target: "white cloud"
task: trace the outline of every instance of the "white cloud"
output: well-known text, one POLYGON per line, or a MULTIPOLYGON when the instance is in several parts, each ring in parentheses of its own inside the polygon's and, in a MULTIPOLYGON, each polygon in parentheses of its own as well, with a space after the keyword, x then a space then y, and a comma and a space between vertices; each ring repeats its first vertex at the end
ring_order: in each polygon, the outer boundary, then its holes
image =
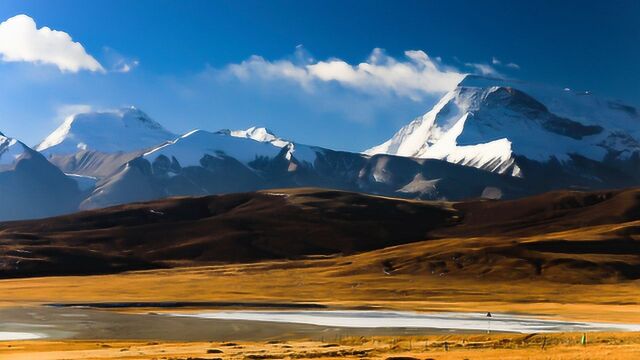
POLYGON ((248 59, 239 64, 232 64, 227 66, 227 70, 233 75, 242 80, 248 80, 255 77, 270 79, 284 78, 294 80, 298 82, 305 87, 309 86, 309 82, 312 80, 304 66, 298 66, 287 60, 283 60, 272 62, 265 60, 262 56, 253 55, 248 59))
MULTIPOLYGON (((269 61, 259 56, 254 56, 239 64, 232 64, 227 67, 227 72, 242 80, 248 80, 253 78, 270 79, 288 79, 296 82, 308 90, 312 90, 316 84, 334 82, 344 87, 368 93, 391 93, 418 101, 425 95, 441 94, 454 88, 465 75, 454 69, 444 67, 433 60, 424 52, 419 50, 405 51, 405 60, 399 60, 387 55, 380 49, 374 49, 367 61, 354 65, 339 59, 331 59, 324 61, 317 61, 308 56, 302 57, 306 60, 296 62, 288 60, 269 61)), ((301 56, 296 56, 299 61, 301 56)))
POLYGON ((83 113, 91 112, 94 108, 90 105, 84 104, 65 104, 57 107, 55 120, 60 123, 68 118, 68 117, 83 113))
POLYGON ((134 60, 130 62, 122 62, 115 70, 116 72, 127 73, 137 67, 141 63, 137 60, 134 60))
POLYGON ((501 75, 495 68, 490 65, 481 63, 465 63, 465 66, 473 68, 478 73, 485 76, 489 76, 502 77, 502 73, 501 75))
MULTIPOLYGON (((518 64, 511 62, 505 64, 500 60, 497 57, 493 56, 492 59, 491 63, 499 67, 501 66, 513 69, 519 70, 520 68, 520 66, 518 64)), ((474 64, 477 65, 479 64, 474 64)))
POLYGON ((130 61, 122 60, 122 61, 116 64, 113 70, 113 71, 121 73, 128 73, 139 65, 139 61, 138 60, 134 60, 130 61))
POLYGON ((520 66, 517 64, 512 62, 505 65, 507 66, 507 67, 515 69, 520 69, 520 66))
POLYGON ((104 68, 97 60, 87 53, 81 44, 73 41, 69 34, 62 31, 53 30, 47 27, 37 28, 34 20, 26 15, 18 15, 0 23, 0 60, 7 62, 28 62, 40 64, 49 64, 57 66, 61 71, 75 73, 81 70, 87 70, 95 72, 104 72, 104 68))
POLYGON ((108 68, 110 72, 123 73, 127 73, 135 69, 139 64, 139 60, 125 56, 114 49, 109 47, 103 47, 103 54, 102 58, 106 68, 108 68))

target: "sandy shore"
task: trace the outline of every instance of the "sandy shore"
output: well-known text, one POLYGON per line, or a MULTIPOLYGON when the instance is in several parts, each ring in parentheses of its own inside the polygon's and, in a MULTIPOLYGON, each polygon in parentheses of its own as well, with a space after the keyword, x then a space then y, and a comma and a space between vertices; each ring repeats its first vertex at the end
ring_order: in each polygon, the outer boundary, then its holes
POLYGON ((611 360, 640 358, 640 335, 625 333, 599 333, 588 335, 585 346, 581 344, 581 334, 526 335, 439 335, 412 337, 348 337, 329 342, 303 340, 254 342, 241 341, 231 342, 167 342, 98 340, 92 341, 20 341, 0 343, 0 356, 3 360, 104 359, 127 359, 131 360, 152 359, 192 360, 201 359, 234 359, 251 360, 274 359, 375 359, 395 360, 454 359, 605 359, 611 360))

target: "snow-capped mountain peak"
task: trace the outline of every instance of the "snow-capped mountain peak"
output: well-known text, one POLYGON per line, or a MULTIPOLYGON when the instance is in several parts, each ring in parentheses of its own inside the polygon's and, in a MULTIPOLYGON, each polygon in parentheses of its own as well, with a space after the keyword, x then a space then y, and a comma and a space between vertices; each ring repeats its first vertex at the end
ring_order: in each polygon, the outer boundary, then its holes
POLYGON ((280 152, 279 148, 268 142, 260 142, 247 138, 242 138, 230 136, 224 132, 217 132, 215 133, 202 130, 193 130, 181 136, 175 140, 168 142, 145 153, 144 157, 152 161, 163 155, 171 159, 175 158, 179 162, 181 166, 199 166, 204 155, 216 157, 232 157, 245 164, 255 160, 260 157, 273 158, 280 152))
POLYGON ((26 145, 19 141, 15 139, 7 137, 0 131, 0 166, 7 165, 11 165, 15 163, 21 156, 30 150, 26 145))
POLYGON ((634 108, 603 100, 586 93, 548 87, 511 80, 496 79, 469 75, 456 88, 445 95, 430 111, 406 125, 385 143, 365 151, 369 155, 381 153, 411 157, 440 159, 503 174, 524 176, 516 160, 518 156, 542 163, 554 159, 564 162, 576 155, 596 161, 603 161, 607 156, 628 157, 640 150, 640 117, 634 108))
POLYGON ((268 142, 278 147, 283 147, 291 143, 286 140, 282 139, 278 137, 270 130, 268 128, 262 127, 253 126, 245 130, 230 130, 224 131, 230 136, 242 138, 246 138, 261 142, 268 142))
POLYGON ((90 150, 107 153, 126 152, 145 149, 176 138, 177 136, 164 128, 142 111, 134 107, 130 107, 111 111, 80 113, 70 116, 52 133, 35 148, 46 155, 57 154, 72 154, 82 150, 90 150))
POLYGON ((266 142, 280 148, 288 148, 287 156, 288 161, 295 157, 299 161, 306 162, 310 164, 314 163, 318 152, 321 148, 300 144, 278 137, 270 129, 263 127, 254 127, 256 126, 243 130, 226 131, 225 133, 231 136, 250 139, 260 142, 266 142))
POLYGON ((231 135, 237 137, 242 137, 251 138, 258 141, 265 142, 273 141, 277 138, 273 132, 265 127, 260 127, 254 126, 244 130, 234 130, 230 132, 231 135))

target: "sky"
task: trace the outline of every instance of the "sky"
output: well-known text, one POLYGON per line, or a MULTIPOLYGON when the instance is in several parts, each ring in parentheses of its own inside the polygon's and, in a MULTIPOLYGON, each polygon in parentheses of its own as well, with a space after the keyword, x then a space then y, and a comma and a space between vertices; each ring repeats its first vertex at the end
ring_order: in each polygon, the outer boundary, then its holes
POLYGON ((53 0, 43 1, 3 0, 0 4, 0 131, 34 146, 73 113, 136 106, 170 130, 180 134, 195 129, 216 130, 266 126, 281 137, 303 143, 356 152, 383 142, 403 125, 429 110, 434 103, 469 73, 511 78, 581 90, 640 106, 640 1, 633 1, 351 1, 195 1, 53 0))

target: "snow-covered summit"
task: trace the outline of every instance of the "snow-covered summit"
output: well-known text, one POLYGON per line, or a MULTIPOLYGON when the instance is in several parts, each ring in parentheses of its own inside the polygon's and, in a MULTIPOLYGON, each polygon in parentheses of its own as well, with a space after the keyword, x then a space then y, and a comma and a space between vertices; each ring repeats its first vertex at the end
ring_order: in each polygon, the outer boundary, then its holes
POLYGON ((314 164, 316 157, 316 152, 321 151, 321 148, 296 143, 292 141, 286 140, 279 137, 273 132, 267 128, 254 126, 244 130, 223 130, 223 132, 231 136, 235 137, 251 139, 260 142, 267 142, 277 147, 281 148, 288 147, 289 150, 287 156, 289 160, 294 157, 299 161, 306 162, 310 164, 314 164))
POLYGON ((305 162, 313 164, 316 158, 316 151, 322 151, 318 148, 293 143, 279 138, 265 128, 252 127, 246 130, 222 130, 215 132, 211 132, 203 130, 195 130, 187 133, 174 140, 152 149, 145 153, 143 157, 152 162, 163 154, 169 159, 176 159, 180 166, 199 166, 203 157, 207 155, 216 158, 233 158, 246 165, 261 158, 266 159, 272 159, 277 156, 286 148, 285 156, 288 161, 294 158, 299 162, 305 162))
POLYGON ((279 147, 282 147, 288 144, 289 142, 278 137, 270 130, 264 127, 258 127, 254 126, 249 128, 245 130, 235 130, 229 131, 229 135, 236 137, 253 139, 253 140, 261 142, 269 142, 279 147))
POLYGON ((21 142, 15 139, 7 137, 0 131, 0 166, 5 165, 11 165, 22 156, 25 152, 29 151, 28 147, 21 142))
POLYGON ((234 158, 242 163, 247 164, 261 157, 272 158, 276 156, 280 153, 281 149, 268 142, 260 142, 252 139, 235 137, 222 132, 215 133, 202 130, 194 130, 174 140, 153 149, 144 154, 145 158, 152 161, 162 155, 166 156, 169 159, 176 159, 182 167, 187 166, 199 166, 202 158, 206 155, 218 158, 223 157, 229 157, 234 158))
POLYGON ((37 146, 36 150, 48 155, 54 154, 59 155, 73 154, 81 150, 92 150, 107 153, 127 152, 146 149, 176 138, 177 136, 164 128, 142 111, 134 107, 130 107, 112 111, 106 111, 81 113, 70 116, 59 127, 37 146))
POLYGON ((600 99, 586 92, 577 92, 566 89, 558 89, 512 80, 495 79, 468 75, 456 88, 445 95, 430 111, 406 125, 385 143, 365 151, 369 155, 381 153, 420 158, 433 158, 515 176, 523 176, 516 160, 516 156, 522 156, 535 161, 544 162, 555 158, 560 161, 569 160, 573 154, 601 162, 607 156, 626 158, 640 151, 640 116, 635 108, 615 102, 600 99))

